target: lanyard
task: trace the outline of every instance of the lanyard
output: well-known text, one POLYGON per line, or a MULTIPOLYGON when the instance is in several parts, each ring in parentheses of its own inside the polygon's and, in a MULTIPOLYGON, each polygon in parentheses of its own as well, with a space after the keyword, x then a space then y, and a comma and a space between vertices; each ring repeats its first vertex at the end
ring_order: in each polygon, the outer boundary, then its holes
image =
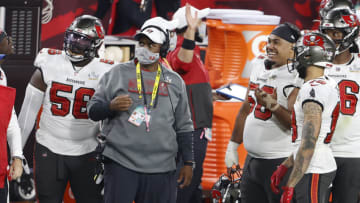
MULTIPOLYGON (((137 89, 138 87, 139 98, 140 100, 143 96, 144 98, 144 109, 145 117, 146 131, 149 132, 149 117, 147 107, 147 102, 146 98, 145 89, 144 87, 144 91, 142 87, 143 83, 142 76, 140 68, 140 63, 138 63, 136 67, 137 89)), ((151 100, 149 107, 151 110, 151 108, 154 104, 154 102, 156 98, 160 80, 161 72, 161 68, 159 64, 154 84, 152 93, 151 100)))
MULTIPOLYGON (((140 64, 138 63, 136 67, 136 71, 137 87, 139 94, 139 98, 140 100, 143 96, 144 94, 144 99, 145 107, 147 104, 145 96, 145 87, 143 91, 142 84, 142 77, 140 68, 140 64)), ((159 64, 154 84, 151 99, 150 105, 150 109, 154 104, 154 102, 156 98, 159 85, 161 73, 161 68, 159 64)))
POLYGON ((171 66, 166 58, 163 58, 164 63, 165 62, 169 69, 173 70, 171 66))

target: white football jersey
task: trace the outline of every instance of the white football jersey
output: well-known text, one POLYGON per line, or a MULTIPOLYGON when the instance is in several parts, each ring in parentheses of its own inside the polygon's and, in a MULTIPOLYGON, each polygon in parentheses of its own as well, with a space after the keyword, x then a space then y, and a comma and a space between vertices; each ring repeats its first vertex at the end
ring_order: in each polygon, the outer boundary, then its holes
POLYGON ((33 64, 41 70, 44 81, 47 86, 39 124, 39 128, 36 133, 36 140, 40 143, 56 153, 64 155, 80 155, 88 153, 94 150, 97 145, 96 136, 99 131, 99 124, 88 119, 86 108, 87 103, 95 92, 95 89, 102 75, 108 71, 113 67, 114 62, 102 59, 95 58, 87 65, 80 69, 74 67, 63 51, 52 49, 42 49, 37 56, 33 64))
POLYGON ((265 57, 261 56, 256 59, 252 66, 253 68, 251 75, 249 84, 250 88, 248 98, 251 108, 250 113, 247 117, 244 129, 244 139, 243 137, 244 146, 249 154, 255 158, 272 159, 288 157, 294 150, 291 140, 291 131, 285 128, 271 111, 262 106, 257 103, 255 95, 255 89, 259 88, 271 94, 276 88, 277 101, 282 107, 287 108, 287 98, 295 86, 295 79, 297 75, 296 70, 290 73, 288 70, 287 65, 272 69, 266 69, 264 63, 265 57))
POLYGON ((296 158, 296 154, 299 148, 301 141, 304 120, 303 105, 307 102, 317 102, 323 108, 321 126, 319 135, 315 147, 314 153, 306 173, 327 173, 336 170, 336 163, 329 144, 335 129, 337 118, 338 120, 340 105, 339 98, 339 94, 336 81, 331 78, 326 76, 324 76, 308 81, 301 87, 294 106, 294 110, 292 118, 292 139, 296 147, 294 154, 294 159, 296 158))
POLYGON ((359 89, 360 83, 360 56, 357 54, 353 54, 351 61, 346 64, 334 64, 332 68, 326 69, 326 74, 334 79, 338 83, 341 101, 340 115, 338 121, 337 125, 331 145, 332 150, 335 157, 353 157, 360 158, 360 100, 360 93, 359 89))
POLYGON ((1 67, 0 68, 0 85, 7 86, 7 79, 5 73, 1 67))

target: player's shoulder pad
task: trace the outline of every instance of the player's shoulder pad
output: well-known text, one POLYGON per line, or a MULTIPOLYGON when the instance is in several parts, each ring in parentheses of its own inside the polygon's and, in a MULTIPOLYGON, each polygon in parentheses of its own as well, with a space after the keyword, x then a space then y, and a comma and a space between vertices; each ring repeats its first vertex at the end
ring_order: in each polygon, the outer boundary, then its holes
POLYGON ((323 78, 318 78, 316 79, 310 80, 309 83, 312 87, 313 86, 323 85, 327 84, 327 80, 323 78))
POLYGON ((55 49, 51 48, 44 48, 40 50, 38 54, 39 55, 58 55, 62 54, 62 50, 55 49))
POLYGON ((106 64, 113 65, 117 63, 113 60, 101 58, 100 57, 99 62, 106 64))
MULTIPOLYGON (((310 80, 305 83, 301 88, 302 91, 305 92, 310 92, 314 91, 318 93, 315 95, 319 96, 318 94, 322 95, 326 95, 328 92, 329 88, 323 88, 324 86, 332 84, 330 83, 332 82, 324 78, 319 78, 311 80, 310 80)), ((314 95, 313 97, 315 97, 314 95)))
POLYGON ((45 65, 50 62, 54 62, 51 60, 53 60, 52 58, 56 56, 57 57, 61 56, 63 52, 61 50, 49 48, 44 48, 42 49, 41 49, 36 57, 35 61, 34 62, 34 66, 39 68, 43 68, 47 66, 45 65))
POLYGON ((49 55, 59 55, 63 52, 61 50, 49 48, 50 49, 47 49, 46 53, 49 55))
POLYGON ((46 59, 50 56, 49 55, 48 53, 50 49, 48 48, 44 48, 40 50, 36 57, 34 62, 34 66, 40 68, 45 65, 48 59, 46 59))

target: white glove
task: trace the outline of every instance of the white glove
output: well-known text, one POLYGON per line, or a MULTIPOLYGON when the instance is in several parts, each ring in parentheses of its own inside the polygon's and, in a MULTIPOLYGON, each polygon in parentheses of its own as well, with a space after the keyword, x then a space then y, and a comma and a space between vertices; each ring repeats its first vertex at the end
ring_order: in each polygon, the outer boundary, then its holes
POLYGON ((228 144, 225 156, 225 161, 226 167, 231 168, 234 164, 237 165, 238 165, 239 162, 237 161, 239 160, 238 155, 237 149, 239 145, 239 144, 230 140, 228 144))

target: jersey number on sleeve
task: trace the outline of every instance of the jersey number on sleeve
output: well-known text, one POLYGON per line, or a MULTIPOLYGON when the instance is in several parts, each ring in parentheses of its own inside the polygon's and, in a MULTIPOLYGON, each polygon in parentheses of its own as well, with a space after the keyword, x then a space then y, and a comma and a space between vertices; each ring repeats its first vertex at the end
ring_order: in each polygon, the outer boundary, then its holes
MULTIPOLYGON (((55 82, 53 82, 50 91, 50 102, 52 102, 51 111, 53 115, 58 116, 65 116, 69 114, 70 110, 71 101, 66 97, 62 96, 59 95, 60 92, 72 94, 73 90, 73 86, 71 85, 64 84, 55 82)), ((86 107, 87 103, 93 95, 95 91, 94 89, 81 87, 75 90, 75 95, 73 104, 73 108, 72 112, 73 116, 77 119, 88 119, 88 116, 86 111, 86 107)))
POLYGON ((51 55, 58 55, 62 53, 60 50, 54 49, 48 49, 48 54, 51 55))
MULTIPOLYGON (((331 118, 330 131, 327 135, 324 140, 324 143, 328 144, 329 142, 330 144, 336 126, 340 110, 340 103, 337 103, 337 104, 334 109, 331 115, 331 118)), ((298 136, 297 126, 296 119, 295 111, 293 111, 292 114, 292 120, 291 124, 292 132, 292 142, 295 142, 298 136)))
POLYGON ((356 107, 358 100, 358 99, 355 94, 359 93, 359 86, 355 81, 347 80, 341 80, 338 85, 340 94, 340 99, 341 105, 340 112, 345 115, 353 115, 356 111, 356 107), (347 93, 347 90, 350 90, 351 93, 347 93))
POLYGON ((297 127, 296 117, 295 112, 295 108, 292 112, 292 119, 291 123, 292 137, 292 142, 295 142, 298 136, 297 127))
MULTIPOLYGON (((255 118, 257 118, 261 120, 267 120, 272 117, 272 112, 269 110, 264 108, 260 108, 263 107, 259 104, 256 105, 256 103, 255 99, 251 96, 249 94, 248 99, 251 107, 250 110, 250 114, 254 108, 255 106, 255 110, 254 114, 255 118)), ((260 89, 262 90, 269 94, 273 94, 274 88, 269 86, 264 86, 260 89)), ((252 83, 250 85, 250 90, 255 90, 260 85, 252 83)))
POLYGON ((326 139, 325 137, 324 143, 330 143, 331 140, 334 132, 335 130, 336 125, 338 118, 340 110, 340 103, 337 103, 337 104, 334 109, 331 115, 332 120, 331 118, 330 132, 328 133, 327 134, 326 139))

